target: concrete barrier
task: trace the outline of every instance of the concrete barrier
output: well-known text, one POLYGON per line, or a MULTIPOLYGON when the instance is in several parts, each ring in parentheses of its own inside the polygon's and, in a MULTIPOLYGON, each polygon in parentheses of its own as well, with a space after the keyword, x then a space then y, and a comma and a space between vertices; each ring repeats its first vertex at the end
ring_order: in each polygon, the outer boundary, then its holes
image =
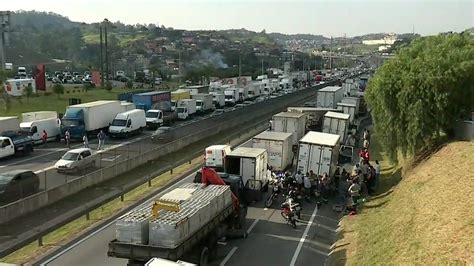
POLYGON ((462 122, 458 122, 455 129, 455 134, 457 139, 467 141, 474 141, 474 121, 460 121, 462 122))

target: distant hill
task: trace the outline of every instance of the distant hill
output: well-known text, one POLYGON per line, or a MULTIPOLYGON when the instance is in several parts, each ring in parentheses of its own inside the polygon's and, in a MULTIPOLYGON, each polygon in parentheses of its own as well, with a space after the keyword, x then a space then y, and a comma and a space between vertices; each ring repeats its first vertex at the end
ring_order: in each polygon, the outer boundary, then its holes
POLYGON ((309 40, 321 42, 329 40, 330 39, 321 35, 303 34, 289 34, 273 33, 269 33, 268 35, 273 38, 277 40, 290 40, 294 39, 309 40))

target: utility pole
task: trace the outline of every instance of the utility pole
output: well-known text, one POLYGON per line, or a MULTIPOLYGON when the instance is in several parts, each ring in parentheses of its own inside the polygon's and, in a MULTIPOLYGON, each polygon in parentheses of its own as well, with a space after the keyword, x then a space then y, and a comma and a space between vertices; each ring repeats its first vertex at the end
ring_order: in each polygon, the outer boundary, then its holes
POLYGON ((9 45, 9 35, 10 29, 11 13, 10 11, 0 11, 0 61, 1 65, 0 70, 5 70, 6 66, 6 60, 5 47, 9 45))
POLYGON ((108 43, 107 28, 107 24, 104 28, 105 40, 105 59, 106 63, 105 67, 106 75, 106 85, 109 81, 109 64, 108 47, 108 43))
POLYGON ((263 77, 264 74, 264 62, 262 57, 261 64, 261 71, 263 77))
POLYGON ((329 67, 331 71, 332 69, 332 51, 333 39, 331 35, 330 42, 330 50, 329 63, 329 67))
POLYGON ((101 86, 103 89, 104 85, 104 74, 103 57, 103 32, 102 25, 99 26, 100 36, 100 62, 101 80, 101 86))

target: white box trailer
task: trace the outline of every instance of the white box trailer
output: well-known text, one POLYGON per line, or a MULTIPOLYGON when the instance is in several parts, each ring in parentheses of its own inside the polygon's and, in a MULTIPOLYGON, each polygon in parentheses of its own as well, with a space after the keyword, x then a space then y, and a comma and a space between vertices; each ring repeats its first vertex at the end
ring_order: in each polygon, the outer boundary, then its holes
POLYGON ((315 174, 320 175, 326 173, 332 176, 336 167, 338 159, 340 136, 338 135, 309 131, 299 142, 297 169, 303 173, 308 173, 312 170, 315 174))
POLYGON ((210 111, 212 111, 214 108, 213 99, 213 95, 209 94, 202 93, 198 93, 198 94, 191 95, 191 98, 196 100, 196 112, 199 113, 204 113, 210 111))
POLYGON ((337 104, 341 101, 344 96, 344 92, 341 87, 337 86, 329 86, 319 90, 317 93, 317 106, 315 107, 332 108, 337 108, 337 104))
POLYGON ((30 112, 22 113, 22 122, 29 122, 46 119, 54 118, 58 118, 58 115, 56 111, 37 111, 33 112, 30 112))
POLYGON ((344 142, 349 130, 349 120, 350 116, 349 114, 333 112, 328 112, 324 115, 323 126, 323 132, 325 133, 336 134, 340 136, 340 143, 344 142))
POLYGON ((341 104, 342 103, 354 104, 356 107, 355 113, 357 117, 358 113, 359 115, 360 98, 358 97, 345 97, 341 100, 341 104))
POLYGON ((122 112, 125 112, 130 111, 136 109, 136 107, 134 103, 123 101, 121 101, 122 112))
POLYGON ((228 174, 241 176, 244 184, 246 184, 248 180, 252 180, 261 181, 264 183, 270 178, 267 175, 267 167, 268 159, 267 150, 260 148, 256 148, 238 147, 226 156, 225 163, 225 172, 228 174))
POLYGON ((214 168, 219 170, 223 170, 224 168, 225 159, 228 154, 231 153, 231 146, 229 145, 214 145, 207 147, 205 150, 205 166, 214 168))
POLYGON ((356 113, 356 105, 352 104, 344 103, 338 103, 337 106, 338 106, 338 110, 341 110, 342 112, 343 113, 348 114, 350 115, 349 120, 350 124, 353 124, 355 119, 356 113))
POLYGON ((18 117, 14 116, 11 116, 7 117, 0 117, 0 136, 2 132, 9 131, 15 131, 19 130, 20 126, 19 127, 19 123, 20 125, 18 117))
POLYGON ((253 137, 252 142, 252 148, 261 148, 266 149, 268 157, 268 164, 273 167, 274 170, 285 170, 292 163, 293 157, 292 147, 293 143, 293 133, 268 131, 265 131, 253 137))
POLYGON ((272 119, 272 131, 281 132, 294 133, 294 139, 292 143, 296 144, 299 139, 305 134, 306 124, 306 115, 302 113, 292 112, 281 112, 274 115, 272 119))

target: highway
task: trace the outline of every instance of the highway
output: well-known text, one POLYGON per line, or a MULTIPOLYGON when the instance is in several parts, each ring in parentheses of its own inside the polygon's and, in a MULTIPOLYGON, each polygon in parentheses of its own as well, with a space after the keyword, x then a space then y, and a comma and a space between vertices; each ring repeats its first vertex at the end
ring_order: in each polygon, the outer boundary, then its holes
MULTIPOLYGON (((247 225, 248 239, 229 240, 218 245, 218 258, 209 264, 212 265, 323 265, 327 260, 333 241, 338 222, 337 214, 330 210, 329 205, 324 205, 319 211, 314 203, 303 203, 303 210, 301 220, 297 225, 296 229, 285 223, 280 214, 278 203, 274 203, 273 208, 268 209, 263 207, 263 201, 258 204, 248 208, 247 225)), ((86 265, 90 266, 109 265, 127 265, 127 260, 123 259, 111 258, 107 256, 108 242, 115 238, 114 221, 102 227, 68 247, 58 254, 45 260, 40 265, 56 266, 69 265, 86 265)), ((191 182, 194 174, 186 177, 165 191, 161 192, 158 196, 163 194, 185 182, 191 182)), ((143 204, 149 204, 149 200, 143 204)))

